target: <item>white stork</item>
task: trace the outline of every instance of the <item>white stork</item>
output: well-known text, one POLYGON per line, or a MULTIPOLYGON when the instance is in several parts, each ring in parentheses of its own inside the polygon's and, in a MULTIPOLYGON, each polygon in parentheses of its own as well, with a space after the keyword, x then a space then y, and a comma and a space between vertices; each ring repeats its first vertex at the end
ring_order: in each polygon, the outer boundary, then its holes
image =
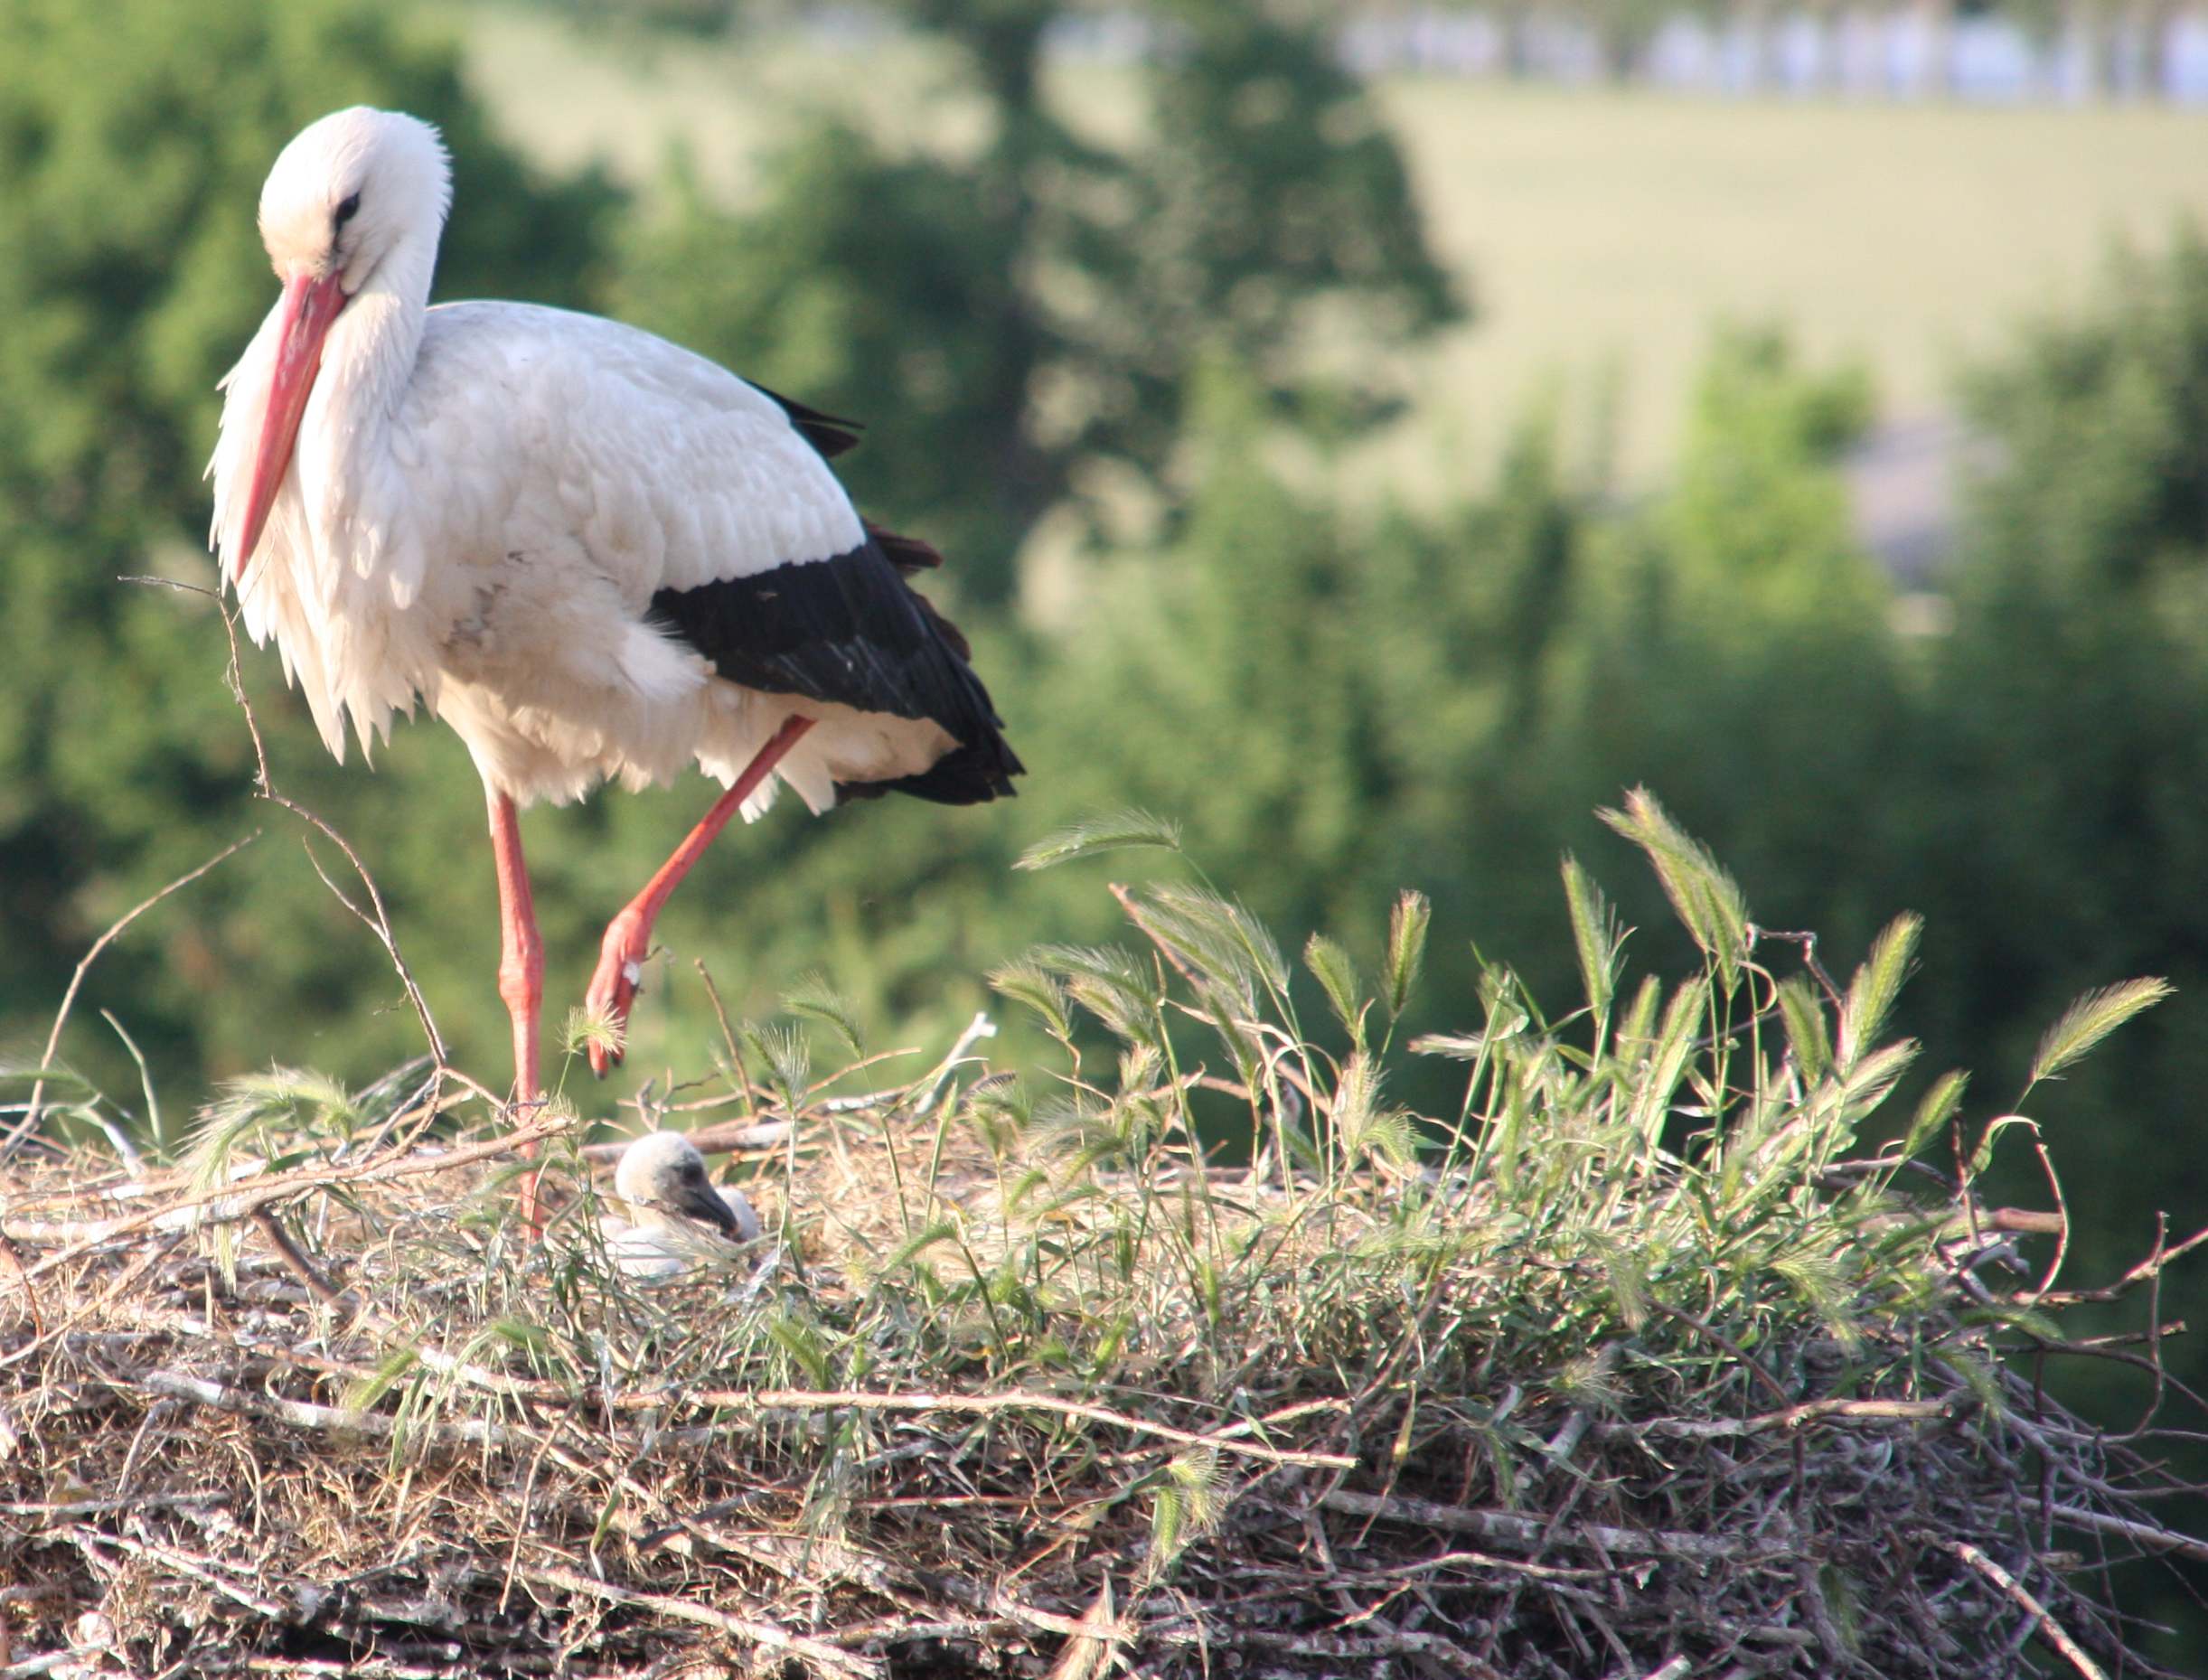
MULTIPOLYGON (((342 762, 348 718, 364 751, 418 701, 458 731, 485 783, 502 912, 501 993, 512 1018, 517 1102, 538 1097, 542 958, 517 819, 521 806, 574 800, 608 778, 634 786, 668 781, 693 762, 727 791, 606 932, 586 1003, 625 1027, 661 906, 735 812, 757 817, 784 782, 816 813, 844 798, 894 790, 951 804, 1009 795, 1019 765, 958 634, 904 578, 936 555, 862 522, 826 460, 855 442, 853 426, 780 398, 659 338, 603 318, 500 301, 427 305, 451 183, 437 131, 406 115, 356 108, 320 118, 282 149, 262 189, 258 221, 283 293, 224 384, 212 538, 255 643, 273 637, 329 748, 342 762)), ((596 1073, 620 1058, 618 1046, 590 1052, 596 1073)))

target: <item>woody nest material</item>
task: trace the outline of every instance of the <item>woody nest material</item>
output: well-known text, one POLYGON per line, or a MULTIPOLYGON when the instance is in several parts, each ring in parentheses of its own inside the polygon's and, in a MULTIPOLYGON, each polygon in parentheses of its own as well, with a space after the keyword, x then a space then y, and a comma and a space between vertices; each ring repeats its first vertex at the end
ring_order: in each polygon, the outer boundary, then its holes
MULTIPOLYGON (((731 1031, 719 1080, 647 1115, 725 1145, 766 1231, 668 1283, 625 1276, 598 1235, 603 1152, 565 1112, 515 1117, 414 1069, 362 1093, 279 1073, 226 1096, 182 1167, 119 1167, 111 1144, 45 1145, 5 1169, 0 1278, 0 1674, 753 1675, 908 1677, 1148 1675, 1893 1676, 2143 1674, 2105 1568, 2118 1558, 2208 1553, 2141 1504, 2160 1487, 2153 1434, 2103 1435, 2047 1399, 2035 1375, 2054 1356, 2154 1360, 2158 1343, 2072 1345, 2059 1282, 2062 1215, 2000 1209, 1912 1155, 1936 1140, 1972 1174, 1996 1138, 1943 1083, 1883 1150, 1854 1144, 1908 1059, 1878 1034, 1915 932, 1899 924, 1846 988, 1768 971, 1752 925, 1677 986, 1621 990, 1617 933, 1590 882, 1570 881, 1590 960, 1588 1008, 1553 1027, 1499 973, 1479 1031, 1397 1046, 1392 1027, 1416 981, 1423 905, 1399 905, 1376 984, 1320 943, 1308 957, 1332 1020, 1301 1024, 1286 963, 1238 906, 1184 884, 1123 895, 1146 953, 1050 949, 994 978, 1059 1044, 1048 1074, 991 1072, 973 1035, 910 1084, 840 1098, 794 1028, 731 1031), (1379 1070, 1408 1051, 1464 1061, 1461 1115, 1391 1108, 1379 1070), (512 1215, 511 1142, 542 1133, 560 1210, 538 1245, 512 1215), (1240 1130, 1237 1168, 1197 1147, 1240 1130)), ((2053 1072, 2151 997, 2098 993, 2055 1026, 2037 1071, 2053 1072)), ((2114 1287, 2149 1288, 2179 1244, 2114 1287)))

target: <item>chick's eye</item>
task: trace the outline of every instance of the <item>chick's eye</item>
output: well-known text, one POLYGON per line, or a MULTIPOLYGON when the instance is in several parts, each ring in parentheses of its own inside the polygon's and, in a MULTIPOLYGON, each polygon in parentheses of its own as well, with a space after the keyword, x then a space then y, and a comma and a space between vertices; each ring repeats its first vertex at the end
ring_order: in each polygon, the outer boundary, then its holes
POLYGON ((360 194, 356 192, 350 194, 338 204, 334 213, 334 226, 341 228, 357 213, 360 206, 360 194))

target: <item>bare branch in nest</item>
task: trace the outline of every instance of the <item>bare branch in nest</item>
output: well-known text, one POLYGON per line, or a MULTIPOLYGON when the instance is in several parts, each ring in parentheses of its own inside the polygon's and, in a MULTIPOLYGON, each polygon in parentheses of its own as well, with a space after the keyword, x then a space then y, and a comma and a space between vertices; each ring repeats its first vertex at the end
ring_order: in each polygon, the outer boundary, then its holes
MULTIPOLYGON (((766 1153, 783 1148, 790 1140, 794 1122, 785 1120, 729 1122, 699 1128, 686 1134, 701 1154, 766 1153)), ((581 1151, 585 1159, 598 1163, 616 1162, 631 1140, 624 1139, 586 1145, 581 1151)))
MULTIPOLYGON (((777 1410, 823 1411, 841 1409, 924 1414, 986 1415, 1011 1412, 1043 1413, 1116 1428, 1190 1447, 1283 1465, 1339 1469, 1356 1469, 1357 1459, 1340 1454, 1282 1450, 1222 1432, 1204 1433, 1179 1429, 1082 1402, 1023 1392, 970 1394, 947 1393, 872 1393, 847 1390, 823 1391, 767 1389, 756 1391, 709 1390, 680 1396, 682 1403, 738 1413, 777 1410)), ((641 1396, 617 1403, 628 1408, 666 1406, 668 1397, 641 1396)))
POLYGON ((790 1633, 767 1624, 738 1617, 682 1599, 642 1593, 618 1587, 573 1570, 546 1565, 523 1566, 520 1572, 524 1579, 617 1604, 648 1607, 658 1613, 705 1626, 767 1649, 803 1657, 822 1668, 868 1680, 883 1675, 884 1664, 857 1656, 827 1642, 790 1633))
MULTIPOLYGON (((96 1246, 177 1222, 178 1215, 202 1212, 202 1225, 244 1220, 277 1201, 306 1192, 387 1182, 446 1171, 514 1151, 521 1146, 560 1134, 577 1123, 569 1115, 542 1112, 536 1120, 491 1140, 430 1151, 418 1151, 357 1162, 303 1168, 285 1174, 239 1180, 221 1187, 184 1194, 163 1206, 139 1213, 58 1228, 59 1238, 71 1245, 42 1260, 28 1274, 33 1280, 84 1255, 96 1246)), ((21 1226, 0 1228, 19 1235, 21 1226)))
POLYGON ((1445 1506, 1424 1500, 1374 1496, 1337 1489, 1323 1497, 1325 1506, 1349 1514, 1444 1532, 1473 1534, 1493 1544, 1539 1551, 1554 1545, 1630 1557, 1668 1554, 1709 1561, 1731 1561, 1752 1553, 1754 1548, 1740 1541, 1678 1531, 1644 1533, 1604 1525, 1557 1525, 1506 1512, 1445 1506))
MULTIPOLYGON (((396 1431, 392 1419, 383 1413, 354 1408, 337 1408, 248 1392, 216 1382, 174 1371, 157 1369, 129 1374, 128 1385, 159 1394, 298 1431, 387 1441, 396 1431)), ((434 1424, 429 1431, 436 1439, 459 1446, 502 1445, 513 1438, 496 1424, 473 1419, 451 1424, 434 1424)))
POLYGON ((262 1207, 256 1207, 249 1215, 251 1223, 315 1298, 325 1305, 337 1306, 343 1300, 339 1291, 329 1283, 284 1228, 280 1220, 262 1207))
POLYGON ((2053 1291, 2036 1298, 2043 1304, 2062 1306, 2089 1303, 2102 1303, 2119 1300, 2141 1282, 2150 1282, 2170 1265, 2208 1242, 2208 1227, 2204 1227, 2174 1246, 2158 1246, 2148 1257, 2131 1268, 2114 1284, 2094 1289, 2053 1291))
POLYGON ((2208 1563, 2208 1543, 2158 1525, 2103 1512, 2067 1505, 2054 1507, 2053 1515, 2064 1525, 2120 1536, 2156 1553, 2187 1557, 2198 1562, 2208 1563))
POLYGON ((2015 1578, 1976 1546, 1965 1541, 1949 1538, 1939 1541, 1942 1547, 1987 1577, 2035 1619, 2039 1632, 2086 1680, 2106 1680, 2106 1674, 2062 1627, 2052 1615, 2015 1578))
POLYGON ((1953 1421, 1967 1407, 1943 1400, 1845 1400, 1834 1398, 1810 1402, 1746 1420, 1658 1418, 1641 1422, 1597 1425, 1597 1433, 1608 1438, 1649 1436, 1709 1441, 1737 1438, 1822 1423, 1887 1424, 1896 1422, 1945 1422, 1953 1421))

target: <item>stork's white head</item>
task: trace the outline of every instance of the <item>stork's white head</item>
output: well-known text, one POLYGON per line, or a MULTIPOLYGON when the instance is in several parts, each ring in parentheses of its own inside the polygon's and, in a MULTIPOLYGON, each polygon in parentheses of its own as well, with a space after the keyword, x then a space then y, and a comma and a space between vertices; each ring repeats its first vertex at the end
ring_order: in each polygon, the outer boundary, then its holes
POLYGON ((615 1173, 615 1193, 643 1215, 659 1215, 701 1222, 737 1242, 747 1242, 759 1234, 758 1218, 740 1194, 728 1199, 709 1180, 702 1156, 681 1133, 660 1131, 641 1136, 625 1149, 615 1173))
POLYGON ((291 455, 331 328, 350 302, 383 270, 397 268, 420 295, 409 299, 417 307, 426 298, 428 276, 450 199, 450 172, 445 150, 434 128, 408 115, 358 107, 325 116, 301 131, 279 154, 261 192, 258 219, 263 241, 282 286, 275 365, 255 446, 235 567, 240 577, 260 535, 291 455))
POLYGON ((447 155, 434 127, 409 115, 357 106, 320 118, 292 138, 277 158, 260 194, 258 225, 276 273, 287 286, 299 276, 336 276, 347 297, 357 293, 391 248, 406 236, 437 238, 450 204, 451 181, 447 155))

